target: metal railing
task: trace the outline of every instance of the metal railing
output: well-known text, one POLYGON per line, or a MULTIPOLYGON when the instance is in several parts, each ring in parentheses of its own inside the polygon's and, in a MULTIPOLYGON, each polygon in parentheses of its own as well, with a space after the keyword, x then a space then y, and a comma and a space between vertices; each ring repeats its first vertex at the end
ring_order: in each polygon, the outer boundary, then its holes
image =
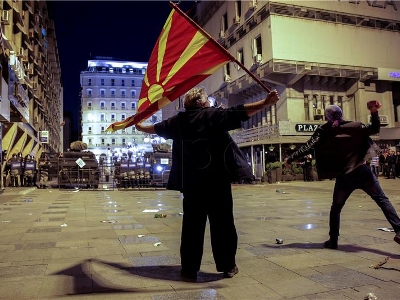
POLYGON ((234 139, 237 144, 238 144, 255 141, 259 140, 263 140, 271 138, 274 138, 279 136, 279 125, 277 124, 272 124, 274 125, 266 124, 268 125, 264 125, 253 128, 240 130, 236 130, 232 132, 231 133, 232 138, 234 139))

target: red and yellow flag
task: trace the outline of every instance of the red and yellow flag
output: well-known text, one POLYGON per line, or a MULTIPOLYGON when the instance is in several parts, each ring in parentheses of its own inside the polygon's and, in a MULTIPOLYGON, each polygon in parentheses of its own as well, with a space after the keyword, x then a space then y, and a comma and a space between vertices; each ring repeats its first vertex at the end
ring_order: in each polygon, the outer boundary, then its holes
POLYGON ((224 65, 235 58, 206 33, 174 4, 170 3, 173 8, 152 51, 141 89, 139 100, 137 113, 123 121, 111 124, 106 131, 114 131, 132 126, 148 118, 160 109, 173 101, 212 74, 223 65, 224 65))

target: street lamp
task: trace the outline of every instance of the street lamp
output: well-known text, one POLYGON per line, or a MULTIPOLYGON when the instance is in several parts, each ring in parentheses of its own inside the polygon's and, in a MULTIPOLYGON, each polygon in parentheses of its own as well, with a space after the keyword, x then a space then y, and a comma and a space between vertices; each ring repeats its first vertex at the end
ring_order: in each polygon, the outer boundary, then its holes
POLYGON ((293 144, 292 144, 288 147, 292 150, 293 150, 297 147, 293 144))
POLYGON ((274 151, 275 148, 272 144, 269 148, 269 149, 271 152, 274 151))

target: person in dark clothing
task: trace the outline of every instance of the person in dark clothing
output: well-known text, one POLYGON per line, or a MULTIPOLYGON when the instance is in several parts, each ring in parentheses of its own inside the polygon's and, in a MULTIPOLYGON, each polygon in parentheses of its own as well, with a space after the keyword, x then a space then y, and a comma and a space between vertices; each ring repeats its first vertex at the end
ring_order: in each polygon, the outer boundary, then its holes
POLYGON ((252 179, 253 175, 244 155, 228 133, 229 130, 240 128, 242 122, 263 109, 276 103, 279 99, 276 91, 270 92, 264 100, 228 108, 211 107, 205 89, 201 87, 195 87, 186 93, 184 100, 185 111, 159 123, 152 125, 137 124, 136 129, 151 134, 156 134, 167 139, 173 139, 172 154, 172 164, 167 189, 177 190, 183 193, 183 215, 180 252, 181 256, 181 276, 183 280, 196 280, 203 254, 204 238, 207 216, 210 224, 211 244, 217 271, 222 272, 225 278, 230 278, 239 272, 235 261, 238 239, 233 216, 233 202, 231 188, 231 182, 252 179))
POLYGON ((309 154, 304 157, 303 168, 303 177, 304 181, 313 181, 312 161, 312 156, 313 155, 309 154))
POLYGON ((378 133, 380 128, 380 123, 378 111, 381 105, 378 101, 370 101, 367 106, 371 113, 371 124, 366 125, 360 122, 345 121, 342 117, 342 112, 339 106, 333 105, 327 107, 325 113, 327 123, 319 127, 307 143, 300 148, 287 159, 287 163, 302 157, 314 147, 315 153, 317 170, 319 178, 324 179, 336 179, 333 195, 333 200, 330 212, 329 231, 330 239, 323 244, 325 248, 337 249, 340 223, 340 215, 341 211, 352 192, 357 189, 361 189, 369 195, 377 204, 381 209, 396 233, 394 240, 400 244, 400 219, 395 209, 383 191, 378 180, 371 170, 365 163, 366 160, 376 154, 375 145, 368 136, 378 133))

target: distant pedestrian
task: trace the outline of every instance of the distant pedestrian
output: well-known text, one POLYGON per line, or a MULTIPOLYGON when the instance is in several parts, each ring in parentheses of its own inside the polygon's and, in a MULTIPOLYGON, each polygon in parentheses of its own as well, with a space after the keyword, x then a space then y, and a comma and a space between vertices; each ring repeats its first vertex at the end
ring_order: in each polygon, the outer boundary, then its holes
POLYGON ((394 240, 400 244, 400 219, 395 209, 383 191, 378 180, 369 167, 365 163, 367 159, 376 155, 373 142, 368 136, 378 133, 380 129, 380 122, 378 110, 382 105, 377 101, 370 101, 367 106, 371 113, 371 124, 366 125, 360 122, 347 121, 343 120, 341 108, 335 105, 328 106, 325 111, 325 115, 327 122, 318 128, 306 144, 299 149, 288 158, 286 162, 288 163, 303 156, 314 148, 315 150, 317 170, 319 178, 324 179, 329 179, 336 178, 330 215, 330 232, 329 230, 330 239, 323 244, 325 248, 337 249, 340 224, 340 217, 341 211, 352 192, 357 189, 361 189, 369 195, 377 204, 383 212, 387 220, 391 225, 396 233, 394 240))
POLYGON ((371 158, 370 166, 373 174, 377 177, 378 177, 379 173, 379 157, 380 156, 376 155, 371 158))

